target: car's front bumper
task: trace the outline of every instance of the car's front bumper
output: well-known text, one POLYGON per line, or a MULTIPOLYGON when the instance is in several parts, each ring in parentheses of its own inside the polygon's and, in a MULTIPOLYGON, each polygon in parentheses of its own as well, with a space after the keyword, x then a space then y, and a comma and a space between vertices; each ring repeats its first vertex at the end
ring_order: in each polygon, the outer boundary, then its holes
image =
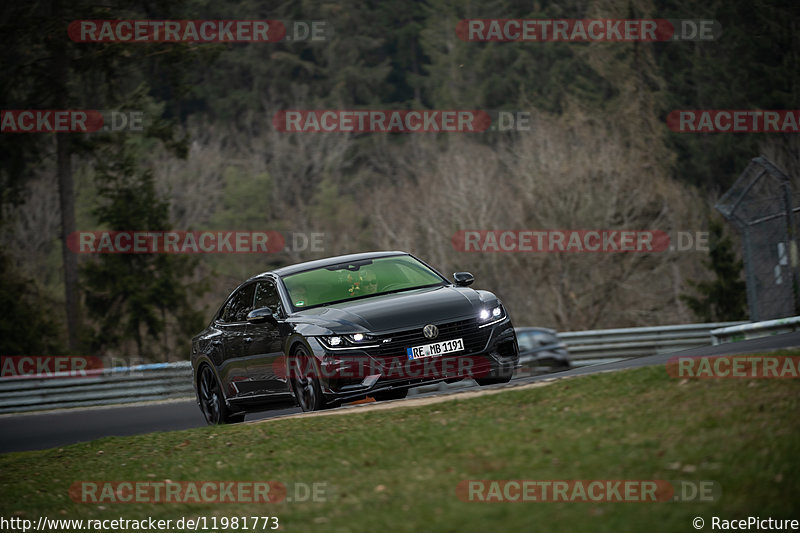
POLYGON ((404 351, 420 343, 420 339, 407 333, 400 333, 396 342, 391 335, 379 337, 379 342, 388 337, 395 344, 390 348, 349 349, 332 351, 315 338, 308 339, 315 354, 318 376, 327 401, 334 403, 366 396, 377 392, 406 388, 443 381, 455 381, 466 378, 480 379, 485 378, 497 379, 511 376, 519 363, 519 352, 515 333, 510 319, 507 317, 500 321, 482 328, 467 326, 461 329, 451 329, 435 341, 463 338, 466 342, 465 351, 440 356, 409 360, 404 351))

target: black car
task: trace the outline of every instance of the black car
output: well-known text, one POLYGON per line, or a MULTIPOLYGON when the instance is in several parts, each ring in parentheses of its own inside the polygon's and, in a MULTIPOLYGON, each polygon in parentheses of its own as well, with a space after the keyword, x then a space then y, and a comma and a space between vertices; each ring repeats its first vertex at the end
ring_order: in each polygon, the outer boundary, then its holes
POLYGON ((571 368, 570 358, 566 344, 560 340, 556 331, 551 329, 538 327, 515 327, 520 353, 520 363, 522 367, 529 368, 536 373, 567 370, 571 368))
POLYGON ((509 381, 520 359, 514 328, 500 300, 490 292, 468 288, 475 278, 467 272, 454 273, 454 283, 412 255, 402 252, 377 252, 341 256, 289 266, 254 276, 235 289, 215 315, 207 328, 193 339, 191 357, 199 406, 209 424, 243 421, 245 413, 294 402, 307 412, 369 397, 379 400, 404 398, 412 386, 440 381, 456 381, 469 377, 484 385, 509 381))

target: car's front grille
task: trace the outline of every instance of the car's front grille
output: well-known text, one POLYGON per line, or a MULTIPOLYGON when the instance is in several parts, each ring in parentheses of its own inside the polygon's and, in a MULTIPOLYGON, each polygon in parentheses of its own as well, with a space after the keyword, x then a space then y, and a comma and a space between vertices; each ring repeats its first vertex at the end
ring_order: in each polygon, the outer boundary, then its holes
POLYGON ((428 339, 424 336, 422 327, 382 336, 377 339, 380 344, 377 348, 370 349, 369 353, 379 358, 388 357, 406 356, 406 349, 412 347, 459 338, 463 338, 465 350, 459 353, 464 355, 479 352, 486 346, 491 331, 491 327, 480 328, 477 318, 442 324, 436 324, 439 330, 438 336, 434 339, 428 339))

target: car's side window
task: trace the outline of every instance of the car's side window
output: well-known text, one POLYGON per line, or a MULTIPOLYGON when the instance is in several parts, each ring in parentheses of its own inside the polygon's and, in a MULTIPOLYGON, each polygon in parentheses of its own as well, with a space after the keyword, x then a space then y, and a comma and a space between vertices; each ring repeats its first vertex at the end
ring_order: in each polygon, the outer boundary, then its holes
POLYGON ((279 295, 275 286, 271 281, 261 281, 256 284, 254 309, 266 307, 270 309, 274 315, 280 315, 281 311, 281 303, 279 295))
POLYGON ((541 346, 545 346, 550 344, 554 344, 558 342, 555 337, 545 332, 541 332, 536 334, 532 341, 534 345, 538 347, 541 346))
POLYGON ((533 336, 528 333, 519 333, 518 336, 518 343, 520 351, 526 351, 534 349, 533 340, 533 336))
POLYGON ((542 335, 539 341, 542 346, 559 343, 558 342, 558 338, 550 334, 544 334, 546 335, 542 335))
POLYGON ((222 314, 222 322, 242 322, 246 320, 246 316, 253 308, 253 298, 256 285, 251 283, 237 291, 229 300, 222 314))

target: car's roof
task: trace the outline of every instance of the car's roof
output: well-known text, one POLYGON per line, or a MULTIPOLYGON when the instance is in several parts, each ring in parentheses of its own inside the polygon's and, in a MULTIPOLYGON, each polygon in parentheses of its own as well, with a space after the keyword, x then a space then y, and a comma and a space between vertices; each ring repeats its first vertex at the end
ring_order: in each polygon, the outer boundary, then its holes
POLYGON ((300 272, 316 269, 347 262, 352 262, 378 258, 402 255, 408 255, 408 252, 398 251, 383 251, 379 252, 370 252, 337 256, 333 257, 300 263, 283 267, 254 276, 256 278, 272 274, 277 275, 281 277, 300 272))

